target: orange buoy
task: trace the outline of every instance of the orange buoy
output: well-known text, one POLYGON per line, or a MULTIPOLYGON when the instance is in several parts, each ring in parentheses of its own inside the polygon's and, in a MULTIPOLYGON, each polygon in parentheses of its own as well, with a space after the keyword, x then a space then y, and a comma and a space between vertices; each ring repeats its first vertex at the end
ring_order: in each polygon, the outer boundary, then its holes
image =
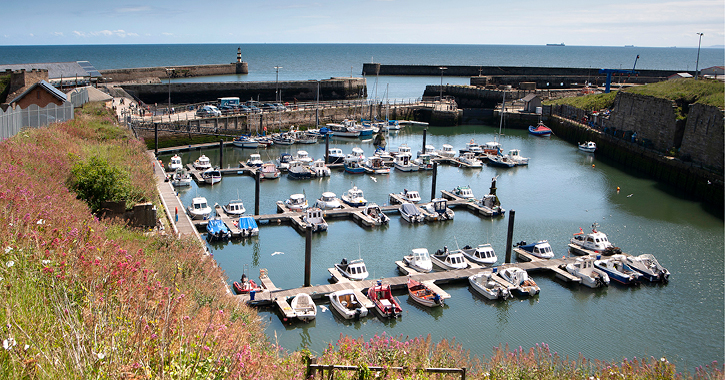
POLYGON ((595 166, 595 164, 592 164, 593 169, 595 166))

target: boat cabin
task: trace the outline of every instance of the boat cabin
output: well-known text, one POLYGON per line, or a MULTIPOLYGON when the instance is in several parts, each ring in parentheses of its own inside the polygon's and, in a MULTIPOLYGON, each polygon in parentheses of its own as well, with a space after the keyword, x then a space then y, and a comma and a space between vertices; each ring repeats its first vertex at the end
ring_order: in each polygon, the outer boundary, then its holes
POLYGON ((453 193, 459 197, 467 199, 472 198, 474 198, 472 191, 469 186, 457 186, 453 191, 453 193))

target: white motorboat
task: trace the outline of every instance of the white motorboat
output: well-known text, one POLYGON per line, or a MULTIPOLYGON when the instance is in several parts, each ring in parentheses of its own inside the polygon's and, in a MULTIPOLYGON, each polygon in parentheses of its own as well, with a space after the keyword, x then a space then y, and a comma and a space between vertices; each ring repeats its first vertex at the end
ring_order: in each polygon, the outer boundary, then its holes
POLYGON ((469 152, 474 154, 475 155, 480 155, 484 153, 482 147, 478 144, 474 142, 474 139, 471 139, 470 141, 466 143, 466 148, 461 150, 460 151, 461 155, 464 153, 469 152))
POLYGON ((167 168, 168 172, 169 171, 175 172, 178 169, 183 169, 183 166, 181 158, 178 154, 175 154, 175 155, 171 157, 170 162, 167 168))
POLYGON ((261 156, 259 153, 251 153, 247 161, 247 165, 253 167, 260 167, 262 166, 264 162, 262 161, 261 156))
POLYGON ((348 154, 344 160, 343 165, 345 172, 352 174, 361 174, 365 173, 366 169, 364 166, 364 156, 360 156, 352 154, 348 154))
POLYGON ((352 280, 365 280, 369 275, 364 262, 362 259, 353 260, 349 262, 344 258, 339 264, 335 264, 335 268, 345 277, 352 280))
POLYGON ((450 144, 443 144, 441 150, 437 151, 438 156, 442 157, 443 158, 451 158, 455 157, 456 152, 450 144))
POLYGON ((468 263, 465 259, 463 255, 461 250, 449 251, 446 245, 443 249, 439 249, 435 254, 431 255, 431 259, 434 264, 442 269, 451 270, 464 269, 468 267, 468 263))
POLYGON ((301 162, 307 165, 309 165, 313 160, 309 155, 307 151, 303 150, 298 150, 294 156, 293 155, 293 160, 301 162))
POLYGON ((533 296, 540 293, 540 289, 533 279, 530 278, 525 270, 517 267, 508 267, 498 271, 498 274, 501 278, 513 285, 509 290, 511 293, 515 293, 520 296, 533 296))
POLYGON ((515 166, 523 166, 528 165, 529 161, 529 158, 520 156, 520 150, 518 149, 510 149, 508 155, 507 155, 509 159, 513 162, 515 166))
POLYGON ((399 154, 394 157, 393 165, 397 169, 404 172, 418 171, 421 168, 417 164, 413 163, 412 157, 409 152, 404 154, 399 154))
POLYGON ((401 197, 409 202, 413 203, 417 203, 421 201, 421 198, 419 192, 414 190, 410 190, 404 189, 403 192, 399 193, 401 197))
POLYGON ((363 209, 362 213, 368 217, 373 220, 373 225, 380 225, 389 223, 390 218, 386 215, 382 211, 379 206, 375 203, 368 203, 363 209))
POLYGON ((626 263, 634 270, 640 273, 642 277, 651 282, 668 282, 669 280, 670 273, 667 269, 660 265, 654 256, 650 254, 643 254, 638 256, 630 256, 626 257, 626 263))
POLYGON ((626 262, 626 255, 618 254, 604 259, 598 259, 594 261, 595 268, 602 270, 609 276, 610 280, 616 281, 624 285, 639 285, 641 275, 630 267, 626 262))
POLYGON ((483 207, 489 209, 493 216, 505 215, 505 209, 501 208, 500 202, 497 196, 493 194, 487 194, 482 197, 480 201, 477 201, 478 204, 483 207))
POLYGON ((569 263, 565 266, 566 271, 580 279, 582 284, 588 287, 593 288, 608 286, 610 281, 608 275, 603 271, 601 269, 595 268, 593 258, 589 256, 577 257, 575 262, 569 263))
POLYGON ((417 157, 420 158, 421 156, 426 154, 432 157, 437 157, 438 155, 434 146, 429 144, 428 144, 424 147, 423 151, 418 151, 417 153, 417 157))
POLYGON ((277 134, 272 136, 273 143, 277 145, 291 145, 295 143, 296 143, 296 139, 295 139, 293 134, 286 132, 284 133, 277 134))
POLYGON ((461 250, 465 257, 470 260, 478 264, 491 265, 495 264, 497 261, 497 257, 494 250, 490 244, 480 244, 474 248, 468 245, 464 246, 461 250))
POLYGON ((305 213, 302 217, 302 221, 307 225, 312 227, 312 232, 316 232, 327 231, 328 225, 323 216, 323 211, 320 209, 315 207, 313 208, 308 208, 305 213))
MULTIPOLYGON (((580 228, 580 232, 574 234, 570 241, 570 243, 582 249, 599 254, 608 255, 621 254, 621 249, 613 245, 608 239, 607 235, 602 232, 597 230, 599 224, 595 222, 592 226, 592 233, 584 234, 583 229, 580 228)), ((583 251, 571 250, 575 253, 583 253, 587 254, 588 253, 583 251)))
POLYGON ((232 142, 234 146, 242 148, 256 148, 260 146, 260 144, 258 140, 249 136, 240 136, 236 138, 232 141, 232 142))
POLYGON ((481 146, 484 155, 499 155, 502 150, 502 146, 499 142, 495 141, 491 142, 488 142, 481 146))
POLYGON ((275 179, 280 177, 281 173, 281 171, 277 168, 275 164, 270 162, 271 163, 264 163, 261 167, 261 177, 265 179, 275 179))
POLYGON ((490 165, 500 167, 505 167, 510 168, 515 166, 515 163, 507 155, 495 154, 488 154, 487 157, 490 165))
POLYGON ((433 168, 433 156, 429 154, 425 153, 427 154, 422 154, 417 158, 412 161, 415 165, 418 165, 420 170, 432 170, 433 168))
POLYGON ((364 198, 363 191, 357 188, 357 186, 353 186, 353 187, 343 194, 341 198, 344 203, 352 207, 362 207, 367 204, 367 200, 364 198))
POLYGON ((363 318, 368 315, 368 310, 358 299, 353 290, 349 289, 339 290, 340 291, 333 292, 328 295, 331 304, 336 311, 345 319, 358 319, 363 318))
POLYGON ((470 187, 468 186, 458 186, 452 190, 452 193, 457 196, 461 198, 474 200, 475 198, 473 193, 470 187))
POLYGON ((383 163, 387 166, 392 166, 394 161, 394 157, 391 153, 381 149, 377 149, 375 152, 374 156, 381 158, 383 163))
POLYGON ((213 209, 209 206, 205 197, 196 197, 192 199, 192 203, 187 209, 191 219, 208 219, 213 209))
POLYGON ((314 160, 310 166, 310 170, 312 171, 314 177, 327 177, 331 176, 331 170, 325 163, 323 159, 314 160))
POLYGON ((212 167, 210 160, 206 155, 202 154, 193 164, 193 166, 195 169, 203 171, 212 167))
POLYGON ((363 165, 367 173, 372 174, 390 174, 390 168, 385 165, 382 157, 377 155, 373 155, 366 160, 363 165))
POLYGON ((277 161, 277 168, 282 171, 287 171, 289 167, 289 164, 292 160, 292 155, 288 153, 281 153, 279 157, 276 161, 277 161))
POLYGON ((430 203, 426 203, 423 207, 428 213, 435 215, 435 220, 452 220, 455 214, 453 210, 447 207, 447 200, 443 198, 436 198, 432 199, 430 203))
POLYGON ((304 322, 310 322, 316 318, 317 310, 316 306, 310 295, 306 293, 299 293, 294 297, 290 303, 290 306, 294 312, 296 317, 300 320, 304 322))
POLYGON ((490 271, 483 271, 468 277, 469 283, 475 291, 490 300, 504 300, 512 296, 507 288, 493 279, 493 273, 490 271))
POLYGON ((365 157, 364 152, 362 148, 355 146, 357 147, 353 147, 351 151, 351 155, 358 157, 363 161, 365 160, 365 157))
POLYGON ((216 168, 210 168, 202 172, 201 176, 205 183, 210 184, 215 184, 220 182, 222 178, 222 175, 220 170, 216 168))
POLYGON ((236 200, 232 200, 227 204, 221 207, 226 213, 231 216, 238 216, 243 215, 246 211, 242 200, 238 199, 236 200))
POLYGON ((333 209, 342 208, 343 206, 340 200, 337 198, 335 193, 331 192, 323 192, 320 198, 318 198, 314 206, 323 210, 329 210, 333 209))
POLYGON ((288 173, 288 177, 292 179, 309 179, 313 177, 313 173, 309 166, 305 163, 300 161, 290 161, 289 166, 287 171, 288 173))
POLYGON ((329 148, 328 151, 328 162, 331 164, 341 163, 344 161, 345 155, 341 149, 339 148, 329 148))
POLYGON ((286 207, 293 211, 297 211, 299 212, 307 209, 309 206, 304 194, 298 194, 292 194, 285 202, 286 207))
POLYGON ((547 240, 541 240, 535 243, 528 244, 524 241, 515 244, 515 246, 525 251, 538 258, 545 259, 552 259, 554 256, 553 250, 547 240))
POLYGON ((399 207, 399 211, 404 220, 410 223, 420 223, 424 221, 424 216, 417 207, 413 204, 408 202, 403 202, 399 207))
POLYGON ((460 155, 458 159, 463 165, 463 166, 471 168, 481 168, 483 165, 482 161, 475 157, 477 156, 472 152, 465 152, 460 155))
POLYGON ((398 150, 395 152, 394 153, 395 156, 400 155, 411 155, 412 157, 412 152, 410 147, 406 144, 404 143, 399 146, 398 145, 398 150))
POLYGON ((318 136, 314 133, 312 133, 309 131, 294 131, 293 135, 295 140, 295 143, 300 144, 313 144, 317 143, 318 136))
POLYGON ((404 262, 410 267, 414 269, 419 272, 427 273, 432 270, 432 263, 429 252, 426 248, 414 248, 410 254, 403 257, 404 262))
POLYGON ((589 153, 593 153, 595 152, 597 148, 596 143, 591 141, 588 141, 583 143, 579 143, 578 146, 579 150, 589 153))
POLYGON ((193 180, 190 174, 186 170, 182 168, 183 169, 177 169, 171 176, 171 182, 174 187, 186 186, 190 186, 193 180))

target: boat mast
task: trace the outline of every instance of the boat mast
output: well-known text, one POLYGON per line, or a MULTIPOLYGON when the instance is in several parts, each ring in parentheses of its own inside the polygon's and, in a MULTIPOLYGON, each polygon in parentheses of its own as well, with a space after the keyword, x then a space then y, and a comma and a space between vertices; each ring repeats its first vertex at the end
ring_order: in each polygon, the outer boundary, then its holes
MULTIPOLYGON (((500 121, 499 132, 497 137, 501 135, 501 132, 503 121, 505 106, 505 89, 503 92, 503 98, 500 115, 500 121)), ((496 142, 498 142, 497 138, 496 140, 496 142)))

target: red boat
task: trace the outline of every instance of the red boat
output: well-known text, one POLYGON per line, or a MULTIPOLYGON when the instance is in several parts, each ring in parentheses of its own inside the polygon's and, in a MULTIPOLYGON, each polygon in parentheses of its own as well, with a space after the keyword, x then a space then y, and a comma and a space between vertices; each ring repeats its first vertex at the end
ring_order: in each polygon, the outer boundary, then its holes
POLYGON ((545 126, 542 121, 539 121, 538 125, 536 127, 532 126, 529 126, 529 133, 536 136, 548 136, 552 133, 551 129, 545 126))
POLYGON ((394 318, 398 316, 402 313, 402 309, 399 303, 392 294, 389 284, 384 284, 380 281, 377 281, 375 285, 371 286, 368 290, 368 298, 374 303, 376 310, 380 313, 382 317, 389 318, 394 318))
POLYGON ((261 287, 259 286, 252 280, 247 277, 244 273, 241 278, 240 282, 236 282, 236 280, 233 284, 234 290, 239 294, 247 294, 253 290, 256 292, 261 291, 261 287))

